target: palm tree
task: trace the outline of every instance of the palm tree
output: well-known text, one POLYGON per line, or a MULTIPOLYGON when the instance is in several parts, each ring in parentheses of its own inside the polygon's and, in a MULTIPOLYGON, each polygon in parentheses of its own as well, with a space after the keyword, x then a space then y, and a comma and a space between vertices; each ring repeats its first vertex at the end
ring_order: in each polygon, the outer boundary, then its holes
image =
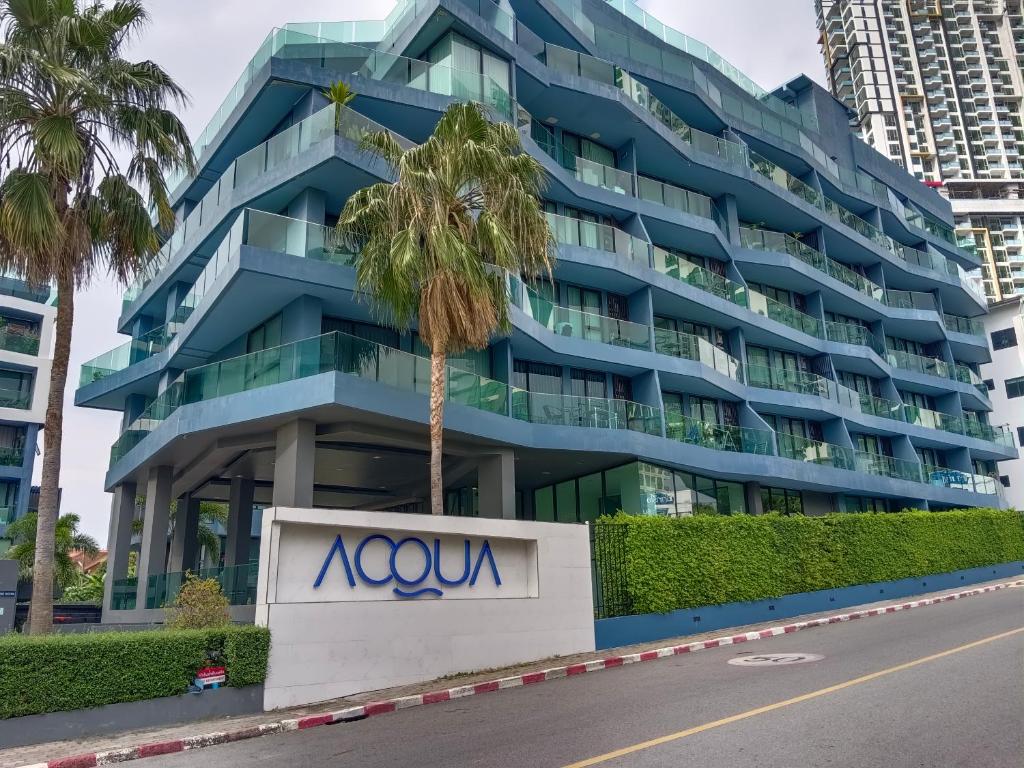
POLYGON ((55 283, 59 293, 52 375, 44 425, 46 450, 43 459, 30 631, 38 635, 52 630, 52 592, 62 438, 62 412, 74 313, 74 293, 101 268, 126 283, 158 248, 161 241, 148 213, 151 206, 162 232, 170 232, 174 221, 163 175, 183 167, 192 173, 195 163, 186 130, 167 105, 185 105, 185 94, 154 62, 123 59, 123 50, 149 20, 141 0, 0 0, 0 162, 6 173, 0 183, 0 270, 14 272, 33 284, 55 283))
POLYGON ((396 171, 396 182, 375 184, 352 195, 337 222, 339 231, 355 238, 362 248, 356 262, 357 285, 362 295, 368 296, 385 322, 404 331, 417 319, 419 333, 431 352, 430 421, 431 461, 430 465, 431 513, 443 514, 441 465, 446 356, 470 349, 484 349, 494 333, 509 329, 507 273, 530 278, 549 273, 553 240, 538 198, 546 180, 541 164, 523 151, 516 128, 504 122, 490 123, 480 105, 466 103, 449 106, 426 143, 404 151, 392 135, 383 131, 364 136, 363 147, 387 161, 396 171))
MULTIPOLYGON (((64 514, 58 519, 55 528, 54 572, 56 576, 56 582, 62 589, 76 583, 79 577, 79 569, 69 555, 74 550, 79 550, 88 555, 95 555, 99 550, 98 544, 94 538, 77 530, 81 519, 75 514, 64 514)), ((15 560, 19 563, 19 576, 23 579, 32 579, 35 586, 37 559, 37 512, 30 512, 7 526, 6 535, 13 543, 6 557, 15 560)))

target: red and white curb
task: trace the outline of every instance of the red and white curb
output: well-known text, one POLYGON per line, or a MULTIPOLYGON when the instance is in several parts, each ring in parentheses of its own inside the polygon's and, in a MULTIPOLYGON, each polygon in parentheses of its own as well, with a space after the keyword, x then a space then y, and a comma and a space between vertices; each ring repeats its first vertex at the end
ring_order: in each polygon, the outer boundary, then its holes
POLYGON ((817 627, 918 608, 1024 585, 1024 579, 914 601, 889 605, 702 641, 660 648, 632 654, 608 657, 495 680, 365 704, 335 711, 266 723, 233 731, 208 733, 185 738, 63 758, 22 766, 18 768, 89 768, 245 740, 270 734, 307 729, 323 725, 354 721, 413 707, 442 702, 621 666, 783 635, 817 627))

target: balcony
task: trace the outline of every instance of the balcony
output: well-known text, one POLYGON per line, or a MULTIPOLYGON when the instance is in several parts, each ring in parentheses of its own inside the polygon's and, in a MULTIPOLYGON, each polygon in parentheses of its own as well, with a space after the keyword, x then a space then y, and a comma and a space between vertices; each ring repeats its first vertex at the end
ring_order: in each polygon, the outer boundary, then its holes
POLYGON ((650 326, 644 325, 558 305, 540 296, 515 279, 512 288, 513 302, 541 325, 559 336, 570 337, 634 349, 650 350, 650 326))
MULTIPOLYGON (((237 158, 231 164, 184 221, 178 225, 170 239, 142 270, 139 277, 124 294, 124 309, 129 307, 180 251, 185 242, 223 216, 222 206, 229 204, 233 191, 282 166, 319 143, 337 136, 358 143, 366 134, 386 130, 383 126, 346 107, 341 113, 340 118, 336 119, 335 109, 332 105, 290 127, 237 158)), ((392 134, 402 147, 411 148, 413 143, 396 134, 392 134)))
POLYGON ((174 337, 176 330, 176 324, 168 324, 155 329, 83 364, 80 369, 79 388, 98 381, 115 373, 126 369, 132 365, 149 358, 163 351, 174 337))
POLYGON ((551 213, 546 213, 548 223, 556 242, 561 244, 594 249, 618 256, 646 267, 650 267, 649 244, 645 241, 616 228, 606 225, 551 213))
POLYGON ((812 316, 750 289, 747 290, 749 307, 753 312, 764 316, 807 334, 819 338, 825 338, 824 325, 822 321, 812 316))
POLYGON ((14 331, 5 324, 0 326, 0 349, 27 355, 38 355, 40 344, 39 331, 14 331))
POLYGON ((898 350, 888 350, 885 355, 889 364, 899 369, 946 378, 954 378, 954 368, 941 359, 919 355, 898 350))
POLYGON ((907 423, 931 429, 939 430, 957 434, 964 434, 963 420, 956 416, 915 406, 905 405, 904 412, 907 423))
POLYGON ((667 329, 655 328, 654 332, 656 352, 674 357, 690 360, 701 363, 716 371, 737 381, 741 380, 742 365, 739 361, 701 337, 667 329))
POLYGON ((794 237, 783 233, 740 227, 741 247, 758 250, 783 253, 793 256, 821 272, 830 276, 868 297, 881 302, 885 293, 882 288, 840 262, 801 242, 794 237))
POLYGON ((748 307, 747 289, 743 286, 698 265, 693 264, 682 257, 654 246, 653 253, 655 270, 670 277, 743 307, 748 307))
POLYGON ((985 334, 985 330, 983 322, 975 318, 969 318, 947 314, 943 314, 943 318, 944 326, 948 331, 980 337, 984 340, 985 334))
POLYGON ((511 388, 512 418, 536 424, 618 430, 625 430, 660 436, 662 420, 660 408, 626 400, 533 392, 511 388))
POLYGON ((854 469, 861 472, 901 480, 906 480, 916 482, 922 482, 921 467, 919 463, 904 460, 888 456, 862 451, 853 451, 854 459, 854 469))
POLYGON ((21 410, 27 410, 31 407, 32 395, 31 391, 25 392, 17 390, 4 389, 0 389, 0 408, 9 408, 21 410))
POLYGON ((855 466, 854 450, 837 445, 814 440, 787 433, 777 432, 777 437, 779 449, 779 455, 788 459, 825 466, 830 466, 837 469, 853 470, 855 466))
POLYGON ((908 309, 930 311, 936 311, 937 307, 934 295, 930 293, 896 290, 886 290, 884 303, 889 307, 901 309, 908 309))
POLYGON ((24 446, 13 446, 9 447, 0 447, 0 466, 15 466, 19 467, 23 465, 24 461, 24 446))
POLYGON ((666 420, 666 434, 668 438, 684 443, 714 450, 760 455, 775 455, 771 431, 709 423, 683 416, 678 413, 671 413, 666 420))
POLYGON ((786 368, 748 364, 746 370, 747 383, 751 386, 825 398, 830 398, 830 381, 824 377, 813 373, 784 369, 786 368))
POLYGON ((543 135, 539 138, 534 132, 534 141, 553 159, 582 183, 627 196, 634 196, 634 187, 633 176, 629 172, 599 163, 576 155, 549 135, 543 135))
MULTIPOLYGON (((333 332, 319 336, 188 370, 161 394, 122 434, 111 449, 111 465, 115 464, 181 406, 332 372, 342 373, 378 382, 403 391, 428 394, 430 384, 430 359, 418 356, 340 332, 333 332)), ((491 413, 507 414, 509 389, 506 384, 448 366, 446 380, 446 401, 491 413)))
POLYGON ((640 199, 669 207, 682 212, 712 220, 722 232, 728 231, 726 221, 715 203, 710 197, 643 176, 638 176, 638 189, 640 199))
POLYGON ((866 327, 854 324, 832 321, 825 321, 824 325, 827 339, 838 343, 851 344, 869 347, 880 355, 884 355, 885 351, 884 344, 866 327))

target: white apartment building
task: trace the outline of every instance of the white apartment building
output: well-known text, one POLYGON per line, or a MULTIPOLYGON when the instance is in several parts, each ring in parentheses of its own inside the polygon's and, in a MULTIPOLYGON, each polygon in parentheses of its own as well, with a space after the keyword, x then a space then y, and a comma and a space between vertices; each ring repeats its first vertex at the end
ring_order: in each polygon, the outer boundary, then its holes
MULTIPOLYGON (((992 419, 998 423, 1007 423, 1016 436, 1018 446, 1024 445, 1024 314, 1024 297, 1018 296, 990 305, 990 314, 985 317, 985 324, 992 348, 992 362, 981 365, 981 374, 990 391, 990 396, 993 407, 992 419)), ((1024 510, 1024 457, 1013 460, 1000 462, 998 467, 1008 504, 1019 510, 1024 510)))
POLYGON ((851 120, 865 141, 951 199, 959 237, 976 248, 985 264, 976 278, 993 303, 1024 292, 1024 195, 1022 101, 1024 94, 1024 0, 816 0, 821 46, 832 92, 856 114, 851 120))

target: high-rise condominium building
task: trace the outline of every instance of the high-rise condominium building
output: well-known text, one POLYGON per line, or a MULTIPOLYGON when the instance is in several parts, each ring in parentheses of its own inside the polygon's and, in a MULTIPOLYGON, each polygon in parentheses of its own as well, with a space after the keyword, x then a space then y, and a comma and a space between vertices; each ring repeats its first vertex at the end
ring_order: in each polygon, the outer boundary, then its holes
POLYGON ((48 288, 35 288, 14 277, 0 276, 0 558, 11 543, 4 535, 7 524, 24 515, 29 509, 38 433, 44 423, 52 364, 52 343, 56 306, 56 294, 48 288))
POLYGON ((978 278, 991 302, 1024 293, 1024 195, 1022 101, 1024 94, 1024 2, 1020 0, 816 0, 822 48, 832 92, 856 113, 853 122, 866 142, 951 199, 958 237, 976 249, 984 264, 978 278))
POLYGON ((990 357, 981 321, 987 305, 965 278, 978 256, 957 246, 948 202, 852 135, 846 108, 803 76, 768 94, 704 46, 620 0, 418 0, 402 3, 386 22, 305 24, 272 31, 197 143, 198 174, 174 184, 178 228, 125 299, 118 327, 131 341, 82 367, 77 403, 124 412, 122 433, 112 448, 105 484, 113 493, 106 620, 148 621, 202 558, 195 539, 200 501, 229 502, 227 541, 214 568, 243 619, 256 589, 255 508, 271 505, 425 512, 428 508, 428 358, 416 330, 399 334, 354 295, 356 259, 334 229, 345 200, 363 186, 393 179, 393 169, 359 149, 364 132, 389 130, 405 148, 426 139, 448 105, 464 99, 483 103, 491 119, 518 126, 524 149, 542 163, 548 178, 542 201, 557 247, 553 282, 506 277, 513 304, 511 333, 449 360, 444 473, 447 513, 578 523, 616 512, 666 515, 883 510, 1003 505, 994 462, 1016 455, 1010 432, 989 422, 990 400, 977 368, 990 357), (137 496, 145 496, 137 577, 126 576, 137 496), (324 89, 341 79, 359 95, 339 115, 325 102, 324 89))

